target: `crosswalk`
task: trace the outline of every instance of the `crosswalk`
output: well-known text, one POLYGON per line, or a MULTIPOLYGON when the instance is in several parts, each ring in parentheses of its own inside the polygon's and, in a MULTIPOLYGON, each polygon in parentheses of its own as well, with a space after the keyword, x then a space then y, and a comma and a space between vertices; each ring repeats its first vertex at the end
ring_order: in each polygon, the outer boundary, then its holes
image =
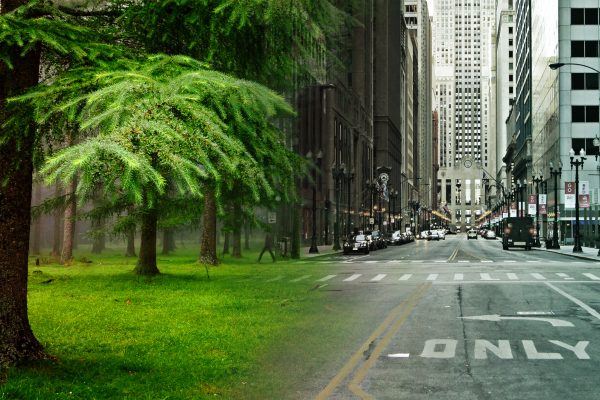
POLYGON ((548 282, 593 282, 600 283, 600 273, 591 273, 587 272, 581 273, 547 272, 542 273, 538 272, 468 272, 412 273, 375 273, 331 274, 323 276, 311 275, 303 275, 294 277, 281 275, 267 280, 267 282, 285 282, 294 283, 311 282, 332 284, 337 283, 366 283, 370 282, 381 283, 421 282, 444 283, 485 283, 520 282, 525 283, 548 282))
MULTIPOLYGON (((351 259, 340 261, 305 261, 298 261, 294 264, 300 265, 313 264, 319 264, 323 265, 328 264, 363 264, 386 265, 394 265, 435 264, 487 264, 491 263, 498 264, 516 264, 518 260, 491 260, 487 259, 475 260, 453 260, 443 259, 421 260, 373 260, 351 259)), ((523 260, 518 262, 522 264, 565 264, 565 261, 543 260, 523 260)), ((596 261, 568 261, 569 265, 574 264, 593 264, 600 263, 600 260, 596 261)))

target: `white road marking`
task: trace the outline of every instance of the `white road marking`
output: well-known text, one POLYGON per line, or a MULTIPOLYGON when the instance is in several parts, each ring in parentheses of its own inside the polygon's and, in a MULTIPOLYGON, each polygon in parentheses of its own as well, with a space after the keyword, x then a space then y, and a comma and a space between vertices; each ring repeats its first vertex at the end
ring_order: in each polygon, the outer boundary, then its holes
POLYGON ((432 262, 437 263, 447 263, 447 260, 435 260, 432 262))
POLYGON ((523 348, 526 354, 528 359, 537 359, 550 360, 563 359, 562 355, 558 353, 544 353, 538 352, 533 341, 529 340, 522 340, 523 348))
POLYGON ((591 279, 592 280, 600 280, 600 277, 597 276, 593 274, 589 273, 584 273, 581 275, 583 275, 591 279))
POLYGON ((530 275, 536 279, 541 280, 545 280, 546 278, 542 275, 538 273, 531 273, 530 275))
POLYGON ((380 281, 386 277, 388 275, 386 274, 380 274, 376 275, 373 279, 372 277, 371 281, 380 281))
POLYGON ((421 263, 425 262, 425 260, 412 260, 411 263, 421 263))
POLYGON ((361 276, 363 275, 361 274, 355 274, 343 280, 344 282, 348 282, 353 281, 360 277, 361 276))
POLYGON ((394 263, 400 263, 403 261, 401 260, 390 260, 386 262, 387 264, 394 263))
POLYGON ((496 278, 492 278, 489 273, 480 273, 481 280, 488 281, 498 281, 500 280, 496 278))
POLYGON ((331 279, 335 277, 337 275, 329 275, 325 277, 318 280, 316 281, 319 282, 324 282, 331 279))
POLYGON ((554 340, 550 340, 548 341, 558 346, 566 349, 572 351, 576 355, 578 359, 590 359, 589 355, 585 351, 585 349, 589 343, 589 341, 582 341, 578 342, 575 346, 571 346, 563 342, 554 340))
POLYGON ((554 312, 550 311, 549 312, 541 311, 521 311, 516 313, 519 315, 524 315, 528 316, 539 315, 554 315, 554 312))
POLYGON ((305 275, 303 276, 290 281, 291 282, 298 282, 305 279, 309 278, 312 275, 305 275))
POLYGON ((564 273, 556 273, 556 275, 567 280, 573 280, 576 278, 571 277, 568 275, 564 273))
POLYGON ((507 273, 507 276, 509 280, 517 280, 519 279, 517 275, 514 273, 507 273))
POLYGON ((600 320, 600 313, 599 313, 591 307, 587 305, 580 300, 562 290, 548 282, 546 282, 546 285, 573 302, 581 307, 585 310, 591 315, 600 320))
POLYGON ((468 260, 458 260, 458 263, 470 263, 470 261, 468 260))
POLYGON ((455 275, 454 273, 454 280, 456 281, 460 281, 464 280, 464 274, 460 273, 456 273, 455 275))
POLYGON ((481 260, 481 263, 493 263, 493 260, 481 260))
POLYGON ((498 340, 498 346, 493 345, 492 343, 486 340, 482 340, 476 339, 475 342, 474 353, 475 359, 487 359, 487 351, 490 351, 494 354, 499 358, 504 359, 513 359, 512 351, 511 349, 509 340, 498 340))
POLYGON ((516 263, 516 260, 505 260, 502 262, 507 263, 516 263))
POLYGON ((539 263, 542 261, 540 260, 527 260, 528 263, 539 263))
POLYGON ((546 322, 550 324, 555 327, 575 327, 571 322, 563 320, 551 318, 527 317, 526 316, 520 317, 501 316, 497 314, 493 314, 491 315, 485 315, 462 317, 458 317, 466 320, 474 320, 494 322, 499 322, 503 320, 522 320, 531 321, 546 322))
POLYGON ((410 354, 408 353, 397 353, 395 354, 388 354, 388 357, 391 358, 409 358, 410 354))
POLYGON ((369 260, 364 262, 367 264, 373 264, 379 262, 374 260, 373 260, 369 260))
POLYGON ((438 359, 452 358, 455 356, 456 350, 457 340, 451 339, 430 339, 425 342, 425 345, 420 357, 427 358, 440 358, 438 359), (443 346, 443 350, 437 350, 435 348, 443 346))
POLYGON ((428 275, 428 276, 426 280, 429 281, 435 281, 439 276, 439 274, 432 274, 428 275))
POLYGON ((411 278, 412 276, 412 274, 406 274, 402 275, 399 279, 401 281, 405 281, 411 278))

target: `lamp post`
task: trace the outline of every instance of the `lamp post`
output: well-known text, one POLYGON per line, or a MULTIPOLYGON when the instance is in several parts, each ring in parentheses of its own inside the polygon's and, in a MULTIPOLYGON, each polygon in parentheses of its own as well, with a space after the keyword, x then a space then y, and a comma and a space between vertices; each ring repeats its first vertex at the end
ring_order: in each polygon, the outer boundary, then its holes
POLYGON ((332 167, 332 174, 335 181, 336 210, 335 220, 334 225, 334 239, 333 250, 337 251, 341 249, 339 236, 340 232, 339 226, 340 222, 339 217, 339 209, 341 186, 340 184, 345 170, 344 163, 338 165, 334 164, 332 167))
POLYGON ((585 151, 582 147, 579 154, 579 160, 575 156, 575 152, 572 148, 569 152, 571 169, 575 166, 576 171, 575 184, 575 211, 576 215, 575 228, 575 242, 573 252, 582 252, 579 233, 579 170, 580 166, 582 169, 585 159, 585 151))
POLYGON ((390 191, 390 197, 392 205, 391 209, 394 216, 394 219, 392 231, 395 231, 397 226, 396 205, 395 201, 398 196, 398 190, 394 189, 390 191))
POLYGON ((317 244, 317 232, 316 209, 316 196, 317 176, 317 171, 320 167, 320 163, 324 153, 320 150, 313 158, 312 152, 308 151, 307 157, 315 162, 315 165, 313 165, 313 178, 312 201, 312 230, 311 245, 309 249, 309 253, 314 254, 319 252, 317 244))
POLYGON ((536 248, 541 246, 540 239, 540 235, 539 212, 539 183, 543 181, 543 178, 541 174, 538 177, 534 174, 532 178, 533 183, 535 183, 536 187, 536 212, 535 216, 536 220, 536 240, 535 244, 536 248))
POLYGON ((351 222, 351 216, 350 212, 351 208, 351 183, 354 178, 354 170, 347 172, 345 176, 347 180, 347 196, 348 201, 347 210, 348 210, 347 215, 347 233, 349 237, 352 233, 351 222))
POLYGON ((562 167, 561 161, 559 162, 558 169, 554 169, 553 163, 550 161, 550 174, 554 179, 554 198, 555 202, 554 219, 553 236, 552 234, 551 246, 546 248, 556 249, 560 249, 560 246, 558 238, 558 216, 559 210, 558 187, 558 178, 561 177, 562 167))

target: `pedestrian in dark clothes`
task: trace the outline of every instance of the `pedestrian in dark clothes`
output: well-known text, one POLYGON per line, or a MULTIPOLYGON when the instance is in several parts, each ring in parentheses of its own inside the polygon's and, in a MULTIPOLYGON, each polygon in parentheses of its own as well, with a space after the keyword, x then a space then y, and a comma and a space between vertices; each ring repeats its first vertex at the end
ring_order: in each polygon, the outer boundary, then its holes
POLYGON ((262 257, 266 250, 269 252, 272 258, 273 263, 274 262, 276 261, 275 256, 272 250, 273 242, 273 240, 271 234, 267 232, 265 237, 265 241, 264 246, 259 256, 258 261, 259 262, 260 262, 262 257))

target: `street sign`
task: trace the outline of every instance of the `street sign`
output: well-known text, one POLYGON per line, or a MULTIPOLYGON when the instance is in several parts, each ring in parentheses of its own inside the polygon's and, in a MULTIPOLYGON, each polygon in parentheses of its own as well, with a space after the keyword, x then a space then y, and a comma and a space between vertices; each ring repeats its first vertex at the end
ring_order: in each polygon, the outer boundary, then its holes
POLYGON ((276 212, 273 212, 269 211, 267 216, 269 225, 270 224, 275 224, 276 222, 276 212))
POLYGON ((565 208, 568 209, 574 209, 575 207, 575 183, 573 182, 565 182, 565 208))

